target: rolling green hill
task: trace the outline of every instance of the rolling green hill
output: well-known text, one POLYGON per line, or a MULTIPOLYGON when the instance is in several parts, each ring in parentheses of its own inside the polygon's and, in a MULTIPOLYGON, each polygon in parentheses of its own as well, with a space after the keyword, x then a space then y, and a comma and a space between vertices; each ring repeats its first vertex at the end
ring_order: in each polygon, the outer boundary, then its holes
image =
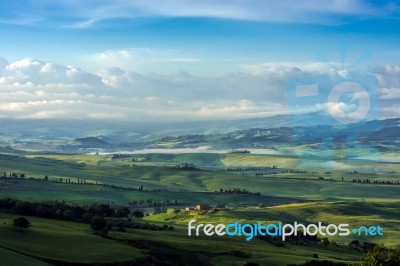
MULTIPOLYGON (((328 246, 318 243, 303 245, 292 243, 279 244, 258 239, 247 242, 241 237, 206 238, 202 237, 191 238, 187 236, 187 222, 193 218, 203 222, 212 223, 274 221, 314 223, 318 221, 325 223, 348 223, 355 226, 380 224, 384 228, 385 236, 380 238, 359 237, 360 241, 380 243, 390 247, 398 246, 400 214, 396 206, 400 203, 399 164, 371 162, 365 163, 337 160, 334 165, 321 165, 325 161, 318 157, 308 157, 308 161, 317 164, 319 168, 309 168, 299 165, 300 161, 296 156, 276 154, 222 153, 201 153, 177 154, 131 154, 103 155, 32 153, 26 154, 0 155, 0 176, 4 171, 6 176, 0 177, 0 197, 11 197, 26 200, 30 202, 56 200, 74 204, 100 203, 124 205, 140 201, 157 203, 170 209, 167 213, 145 216, 141 222, 174 225, 175 231, 156 231, 136 229, 127 229, 123 232, 115 228, 109 232, 106 238, 94 235, 87 224, 83 224, 29 217, 33 225, 27 230, 17 230, 10 225, 14 215, 0 213, 0 256, 7 256, 19 266, 25 261, 33 266, 45 263, 113 263, 117 261, 129 261, 133 263, 157 263, 164 260, 173 265, 213 264, 218 265, 242 265, 248 262, 255 262, 261 265, 283 265, 307 262, 316 253, 321 260, 339 261, 349 263, 357 262, 363 254, 360 250, 349 248, 347 244, 355 238, 330 237, 328 246), (174 213, 171 209, 183 209, 198 204, 223 205, 226 209, 201 212, 188 212, 174 213), (180 167, 186 163, 196 166, 188 169, 180 167), (238 193, 231 189, 240 189, 238 193)), ((153 205, 132 206, 151 213, 153 205)))
POLYGON ((135 259, 141 256, 140 250, 116 242, 93 235, 88 225, 69 222, 41 219, 42 218, 27 217, 32 225, 27 229, 17 229, 12 227, 12 218, 16 216, 4 215, 0 215, 0 233, 2 236, 0 240, 0 247, 22 254, 20 260, 25 258, 23 255, 49 262, 50 264, 62 262, 101 263, 119 261, 127 261, 135 259))

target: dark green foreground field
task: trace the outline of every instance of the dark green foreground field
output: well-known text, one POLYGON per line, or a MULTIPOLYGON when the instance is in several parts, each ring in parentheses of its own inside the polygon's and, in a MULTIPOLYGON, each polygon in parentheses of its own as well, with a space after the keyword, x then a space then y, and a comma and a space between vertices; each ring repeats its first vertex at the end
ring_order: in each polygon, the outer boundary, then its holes
POLYGON ((32 225, 27 229, 17 229, 12 226, 12 219, 19 215, 7 213, 0 214, 0 261, 6 265, 42 265, 47 263, 60 265, 101 264, 141 265, 145 264, 186 265, 243 265, 248 262, 266 265, 302 264, 316 257, 321 261, 326 260, 351 264, 358 263, 364 254, 363 249, 348 245, 352 241, 380 243, 393 248, 400 245, 400 209, 399 163, 341 162, 341 167, 322 166, 324 162, 317 158, 310 158, 319 168, 299 168, 297 158, 291 156, 240 154, 156 154, 117 156, 105 155, 20 154, 0 155, 0 173, 5 173, 0 180, 0 197, 9 197, 34 202, 54 200, 64 201, 68 204, 88 204, 92 202, 130 206, 151 213, 143 218, 133 220, 143 224, 171 225, 176 229, 164 231, 147 229, 124 229, 113 228, 105 235, 95 234, 88 224, 31 217, 27 217, 32 225), (259 221, 277 222, 330 223, 348 223, 354 226, 378 224, 384 228, 384 237, 332 237, 323 242, 307 243, 289 242, 279 243, 256 239, 247 242, 243 237, 187 237, 187 222, 193 218, 204 223, 254 222, 259 221), (224 207, 202 212, 195 211, 176 213, 172 209, 183 209, 197 204, 206 204, 224 207), (147 202, 165 209, 165 213, 151 215, 153 208, 147 202), (229 189, 241 189, 244 193, 230 193, 229 189), (181 166, 185 163, 193 163, 195 169, 181 166))
POLYGON ((86 263, 108 263, 117 261, 122 262, 139 263, 143 261, 159 262, 163 261, 167 265, 183 264, 190 265, 207 265, 207 263, 222 265, 242 265, 249 261, 253 261, 263 265, 285 265, 289 263, 298 263, 310 259, 315 252, 323 259, 354 261, 359 258, 360 252, 344 248, 331 247, 327 248, 321 245, 315 245, 307 247, 288 243, 281 247, 256 239, 250 242, 246 242, 241 238, 237 237, 209 238, 204 237, 191 238, 187 237, 185 225, 178 226, 172 231, 159 231, 135 229, 126 229, 126 232, 118 232, 118 230, 112 230, 107 234, 108 239, 93 234, 89 226, 77 223, 51 220, 29 217, 32 225, 28 230, 16 229, 11 226, 11 216, 3 216, 0 221, 7 224, 0 225, 0 231, 2 236, 0 256, 11 263, 6 265, 23 265, 19 262, 42 264, 41 261, 58 264, 70 264, 75 262, 86 263), (151 257, 151 260, 146 260, 146 257, 151 257))

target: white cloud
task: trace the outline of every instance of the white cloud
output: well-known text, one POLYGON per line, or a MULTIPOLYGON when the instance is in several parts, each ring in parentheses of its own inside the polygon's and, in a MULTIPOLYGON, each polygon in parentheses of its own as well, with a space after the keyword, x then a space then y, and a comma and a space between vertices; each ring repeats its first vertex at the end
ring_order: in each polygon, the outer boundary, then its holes
POLYGON ((381 65, 383 66, 377 66, 371 67, 372 71, 377 74, 378 84, 382 95, 382 99, 387 100, 392 100, 400 98, 400 65, 381 65))
POLYGON ((381 112, 383 117, 389 117, 387 118, 394 117, 400 117, 400 104, 392 104, 394 105, 382 106, 381 108, 381 112))
POLYGON ((94 65, 96 69, 107 68, 119 68, 132 71, 136 69, 149 69, 151 72, 155 66, 164 64, 168 70, 173 65, 194 64, 202 61, 190 54, 186 54, 181 51, 170 49, 140 48, 123 48, 125 49, 103 51, 82 57, 81 62, 88 65, 86 66, 92 69, 94 65))
POLYGON ((221 105, 220 107, 204 107, 200 109, 197 113, 201 118, 208 119, 213 119, 217 118, 221 119, 232 118, 245 118, 264 117, 278 115, 287 113, 287 108, 279 104, 269 103, 259 103, 258 105, 248 100, 241 100, 227 106, 226 103, 221 105))
POLYGON ((124 114, 118 113, 100 112, 96 112, 94 113, 90 113, 86 116, 89 118, 98 119, 107 119, 105 120, 114 119, 119 119, 126 118, 124 114))
POLYGON ((400 88, 396 88, 390 87, 392 88, 381 88, 382 98, 383 99, 400 99, 400 88))
POLYGON ((101 83, 101 78, 97 76, 74 67, 70 66, 55 65, 51 63, 47 63, 30 58, 26 58, 18 61, 12 62, 4 66, 1 72, 3 85, 7 84, 9 85, 14 84, 17 86, 23 84, 31 85, 48 84, 70 84, 74 85, 85 84, 90 84, 94 86, 99 86, 99 90, 104 84, 101 83))
MULTIPOLYGON (((285 83, 288 79, 324 73, 329 73, 329 69, 319 64, 269 63, 244 67, 244 72, 236 72, 224 75, 210 76, 198 76, 185 72, 179 72, 174 74, 140 73, 117 68, 104 69, 96 73, 90 73, 73 66, 64 66, 33 59, 25 59, 11 62, 0 57, 0 117, 13 119, 81 118, 93 119, 152 120, 166 121, 179 120, 224 119, 260 117, 288 113, 285 83)), ((399 81, 400 66, 376 66, 371 68, 377 73, 381 94, 382 113, 386 116, 398 115, 398 111, 392 106, 398 106, 396 101, 400 96, 399 81)), ((318 105, 308 106, 299 106, 295 113, 304 113, 328 109, 325 101, 318 105)), ((345 110, 356 106, 332 105, 330 110, 345 110)), ((128 50, 121 50, 120 56, 131 56, 128 50)))
POLYGON ((29 114, 18 117, 18 118, 27 119, 47 119, 58 118, 67 117, 67 113, 64 111, 53 111, 49 110, 47 111, 41 111, 30 113, 29 114))

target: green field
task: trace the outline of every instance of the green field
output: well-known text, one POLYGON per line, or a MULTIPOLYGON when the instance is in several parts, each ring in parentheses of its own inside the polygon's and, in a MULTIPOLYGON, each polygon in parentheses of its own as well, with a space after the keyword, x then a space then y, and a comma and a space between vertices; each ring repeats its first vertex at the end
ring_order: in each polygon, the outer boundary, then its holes
MULTIPOLYGON (((107 239, 94 235, 89 225, 70 222, 29 217, 33 225, 27 230, 14 229, 11 224, 13 214, 0 215, 0 255, 15 265, 42 265, 61 262, 70 263, 112 263, 118 261, 128 261, 132 263, 164 259, 174 265, 201 265, 206 262, 215 265, 242 265, 248 262, 255 262, 261 265, 283 265, 307 262, 316 253, 320 260, 340 261, 348 263, 358 262, 364 253, 347 247, 352 240, 381 243, 389 247, 400 246, 400 212, 397 207, 400 202, 399 164, 370 162, 366 163, 337 161, 334 165, 315 168, 302 167, 298 158, 293 156, 222 153, 164 154, 135 154, 116 157, 109 155, 61 154, 0 154, 0 173, 5 172, 6 177, 0 178, 0 197, 10 197, 33 202, 53 200, 64 201, 70 204, 107 203, 127 206, 131 201, 176 202, 167 208, 181 209, 199 204, 224 205, 225 209, 202 212, 163 213, 147 216, 140 220, 145 222, 174 225, 174 231, 156 231, 136 229, 127 229, 125 233, 114 229, 110 231, 107 239), (205 223, 255 222, 260 221, 292 223, 296 221, 304 223, 348 223, 354 226, 378 224, 384 228, 384 237, 329 237, 329 241, 338 243, 327 246, 321 244, 303 245, 287 242, 282 246, 257 239, 248 242, 242 237, 187 237, 187 222, 193 218, 205 223), (177 169, 178 164, 192 163, 199 169, 177 169), (243 194, 219 192, 237 188, 246 190, 243 194), (352 182, 357 179, 380 183, 352 182), (18 176, 9 178, 10 173, 14 173, 18 176), (48 181, 43 180, 47 174, 48 181)), ((310 157, 309 162, 321 166, 323 159, 310 157)), ((152 207, 138 206, 146 211, 152 207)))
MULTIPOLYGON (((370 164, 376 171, 375 173, 361 171, 359 165, 353 164, 351 168, 345 170, 328 168, 322 169, 308 169, 310 173, 306 174, 279 173, 273 175, 255 176, 253 172, 236 172, 200 170, 200 171, 180 170, 167 166, 142 165, 138 163, 133 167, 122 162, 111 160, 110 156, 84 155, 53 155, 46 155, 46 159, 41 155, 31 155, 27 157, 5 156, 0 157, 0 171, 7 172, 25 173, 27 177, 43 178, 47 174, 51 180, 70 179, 76 183, 77 178, 85 179, 88 183, 109 184, 131 188, 136 188, 142 185, 147 189, 162 188, 173 190, 180 190, 185 189, 198 192, 212 192, 221 188, 228 188, 239 187, 268 196, 291 197, 312 200, 337 199, 360 200, 385 200, 394 201, 398 200, 399 186, 391 185, 380 185, 352 183, 351 179, 364 178, 375 180, 400 180, 396 171, 400 165, 392 163, 370 164), (350 170, 359 170, 359 174, 350 174, 350 170), (319 180, 319 176, 323 176, 324 180, 319 180), (345 182, 340 181, 343 176, 345 182)), ((238 167, 265 165, 264 166, 278 165, 278 169, 293 169, 294 158, 283 158, 279 156, 261 155, 211 154, 213 163, 216 163, 215 159, 220 158, 220 164, 229 160, 229 164, 220 167, 221 170, 231 167, 237 162, 238 167)), ((159 163, 160 158, 165 158, 165 163, 178 162, 192 162, 184 160, 181 155, 151 155, 156 158, 154 163, 159 163)), ((204 154, 199 154, 197 161, 205 158, 204 154)), ((187 155, 183 158, 194 158, 195 154, 187 155)))
POLYGON ((0 232, 3 236, 0 242, 0 246, 8 248, 0 253, 6 255, 13 254, 9 258, 15 262, 34 263, 31 265, 46 265, 40 261, 51 263, 72 263, 76 261, 84 263, 107 263, 117 261, 129 261, 134 262, 144 258, 146 254, 158 253, 157 258, 165 261, 185 263, 185 265, 196 265, 203 260, 214 264, 221 265, 225 263, 236 265, 241 265, 249 261, 254 261, 262 265, 274 263, 281 263, 286 264, 304 262, 316 252, 321 258, 346 261, 357 261, 361 254, 358 252, 346 249, 340 250, 333 248, 327 249, 319 245, 308 247, 287 243, 284 248, 256 239, 248 243, 242 238, 236 237, 209 238, 202 236, 192 238, 187 236, 185 226, 178 226, 172 231, 157 231, 134 229, 127 229, 125 233, 117 230, 111 230, 106 238, 94 235, 89 229, 88 225, 29 217, 32 225, 29 229, 15 229, 10 225, 12 216, 4 215, 0 218, 1 223, 0 232), (342 252, 339 258, 338 251, 342 252))
POLYGON ((17 253, 50 262, 64 261, 71 262, 81 262, 85 263, 92 262, 114 262, 118 257, 118 261, 128 261, 140 257, 140 252, 138 249, 117 243, 114 241, 102 238, 92 234, 89 225, 75 223, 29 217, 30 222, 32 224, 28 230, 20 229, 16 229, 12 227, 12 216, 6 215, 1 215, 0 220, 1 224, 0 229, 1 238, 0 243, 1 247, 17 253))

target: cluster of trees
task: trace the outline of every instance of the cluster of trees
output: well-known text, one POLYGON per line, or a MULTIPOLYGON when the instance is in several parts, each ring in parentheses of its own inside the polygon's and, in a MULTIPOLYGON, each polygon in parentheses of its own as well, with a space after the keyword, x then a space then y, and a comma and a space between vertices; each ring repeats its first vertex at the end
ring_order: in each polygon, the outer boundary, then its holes
POLYGON ((304 170, 299 170, 289 169, 285 169, 287 170, 282 170, 281 173, 291 173, 302 174, 317 173, 315 172, 308 172, 304 170))
MULTIPOLYGON (((27 178, 25 174, 26 173, 19 173, 11 172, 7 174, 5 171, 1 177, 0 175, 0 178, 6 179, 7 178, 18 179, 16 178, 25 179, 36 180, 45 181, 49 181, 49 179, 48 175, 44 175, 44 177, 42 178, 37 178, 31 177, 27 178)), ((74 184, 92 184, 88 182, 87 181, 87 180, 79 178, 77 178, 77 182, 75 182, 69 178, 64 178, 66 179, 60 178, 56 180, 52 180, 52 182, 61 183, 74 184)))
POLYGON ((248 150, 234 150, 229 153, 236 154, 248 154, 252 153, 248 150))
MULTIPOLYGON (((301 230, 297 230, 297 235, 292 234, 294 235, 287 236, 285 241, 288 242, 288 241, 296 244, 303 245, 307 245, 313 243, 315 244, 320 243, 324 246, 326 247, 330 246, 334 246, 338 247, 340 245, 339 244, 332 240, 330 240, 326 237, 322 238, 320 238, 316 235, 312 235, 306 234, 301 230)), ((268 242, 274 244, 274 245, 283 247, 284 246, 284 242, 282 241, 280 236, 271 236, 267 234, 268 235, 262 236, 261 235, 255 236, 260 239, 268 242)), ((373 243, 365 243, 366 247, 368 244, 372 247, 373 247, 373 243)))
POLYGON ((145 189, 142 184, 138 187, 128 187, 111 184, 102 183, 94 182, 89 182, 88 180, 81 178, 76 178, 76 181, 70 178, 49 179, 48 175, 46 175, 42 178, 35 178, 31 177, 27 178, 24 173, 19 174, 17 173, 11 172, 8 174, 4 172, 0 178, 4 178, 8 179, 9 178, 16 179, 16 178, 33 180, 38 181, 47 181, 57 183, 74 184, 78 184, 91 185, 98 186, 109 187, 117 189, 133 191, 154 192, 176 192, 183 193, 189 191, 186 189, 177 189, 159 188, 155 188, 145 189))
MULTIPOLYGON (((285 170, 281 170, 280 173, 286 173, 303 174, 318 174, 318 172, 313 171, 309 172, 304 170, 286 169, 285 170)), ((254 175, 259 176, 274 174, 278 174, 279 173, 275 171, 273 172, 261 173, 257 173, 254 175)))
POLYGON ((126 158, 129 156, 125 154, 113 154, 112 157, 112 159, 119 159, 126 158))
POLYGON ((365 266, 373 266, 377 265, 384 266, 396 266, 400 265, 400 247, 399 247, 395 249, 391 249, 387 248, 382 245, 375 245, 374 248, 370 249, 367 253, 362 259, 362 265, 365 266))
POLYGON ((147 158, 133 158, 129 160, 132 162, 139 162, 146 161, 149 159, 147 158))
POLYGON ((129 216, 130 212, 129 208, 124 206, 119 206, 113 207, 108 204, 93 204, 85 206, 81 206, 77 205, 73 206, 68 205, 64 202, 55 201, 45 202, 37 202, 33 203, 9 198, 0 199, 0 210, 4 212, 13 213, 21 215, 34 216, 45 218, 73 221, 89 223, 93 220, 94 217, 118 217, 120 218, 129 216))
MULTIPOLYGON (((336 261, 324 260, 316 260, 315 259, 306 262, 302 264, 288 264, 288 266, 347 266, 350 264, 336 261)), ((318 256, 317 254, 313 254, 313 258, 318 258, 318 256)))
POLYGON ((238 194, 250 194, 259 196, 261 195, 260 192, 253 192, 247 191, 247 190, 243 188, 244 189, 236 188, 232 188, 226 189, 220 188, 220 190, 215 192, 223 193, 238 194))
MULTIPOLYGON (((400 265, 400 247, 393 249, 388 248, 382 245, 368 242, 361 243, 361 242, 357 240, 353 240, 349 245, 350 248, 356 248, 366 253, 361 260, 361 265, 364 266, 396 266, 400 265)), ((302 244, 313 242, 322 242, 326 246, 330 245, 334 245, 338 246, 338 244, 333 241, 329 241, 327 237, 320 239, 317 236, 303 235, 304 232, 298 231, 297 236, 292 235, 287 238, 287 241, 291 241, 295 243, 302 244)), ((339 263, 330 261, 313 260, 302 265, 310 265, 317 266, 315 265, 343 266, 348 264, 339 263)), ((283 245, 279 237, 263 236, 258 235, 257 238, 273 243, 283 245)), ((313 257, 318 259, 318 255, 314 253, 313 257)))
MULTIPOLYGON (((396 266, 400 265, 400 247, 393 249, 388 248, 380 244, 377 244, 366 242, 362 245, 358 240, 353 240, 348 246, 355 247, 353 246, 360 247, 367 253, 361 258, 361 262, 360 266, 396 266)), ((312 260, 302 264, 297 264, 292 266, 345 266, 349 264, 340 262, 336 262, 325 260, 312 260)), ((266 240, 271 241, 271 237, 257 237, 266 240)), ((313 254, 313 258, 318 258, 318 254, 313 254)), ((327 238, 322 239, 322 240, 323 244, 326 239, 329 245, 327 238)), ((316 241, 315 239, 311 239, 308 241, 316 241)))
POLYGON ((30 222, 26 219, 28 218, 22 217, 18 217, 13 220, 13 226, 16 227, 21 228, 19 229, 24 228, 28 228, 30 224, 30 222))
POLYGON ((387 180, 388 181, 380 180, 372 180, 372 181, 369 179, 363 179, 357 178, 359 179, 353 179, 352 182, 354 183, 358 183, 375 184, 384 184, 395 185, 399 185, 400 183, 400 181, 396 180, 397 181, 393 181, 387 180))
POLYGON ((350 242, 349 247, 361 250, 368 251, 374 249, 377 244, 369 242, 366 242, 362 243, 358 240, 354 240, 350 242))
MULTIPOLYGON (((130 212, 129 208, 124 206, 117 206, 113 207, 108 204, 92 204, 84 206, 77 205, 73 206, 68 205, 64 202, 55 201, 45 202, 37 202, 33 203, 9 198, 0 199, 0 211, 22 215, 42 217, 43 218, 63 220, 88 223, 94 231, 105 233, 109 230, 111 230, 113 224, 122 227, 156 230, 172 230, 174 227, 157 226, 132 222, 131 219, 120 219, 123 218, 127 218, 130 214, 136 218, 142 218, 145 214, 140 210, 134 210, 130 212), (107 222, 111 219, 113 222, 107 222)), ((13 220, 14 227, 23 228, 28 228, 30 224, 28 220, 24 217, 19 217, 13 220)))
POLYGON ((184 193, 189 191, 186 189, 176 189, 160 188, 152 188, 154 189, 146 190, 144 191, 160 192, 175 192, 184 193))
POLYGON ((3 178, 25 178, 25 174, 24 173, 20 173, 10 172, 8 176, 6 172, 5 173, 4 171, 3 176, 0 177, 3 178))
POLYGON ((112 160, 114 160, 122 162, 140 162, 149 160, 150 159, 146 157, 142 158, 130 158, 130 155, 120 154, 113 154, 112 156, 112 160))
MULTIPOLYGON (((97 216, 92 219, 90 224, 92 229, 97 232, 99 232, 103 235, 107 235, 108 231, 113 229, 113 227, 118 227, 118 231, 122 232, 126 232, 125 228, 139 229, 152 230, 173 230, 174 228, 173 226, 165 225, 159 226, 154 224, 133 222, 130 218, 126 219, 108 219, 107 221, 102 217, 97 216)), ((145 214, 140 210, 134 210, 131 215, 137 218, 142 218, 145 214)))
POLYGON ((265 171, 275 169, 279 168, 278 167, 274 165, 272 166, 258 166, 244 167, 226 168, 226 171, 237 172, 254 171, 265 171))
MULTIPOLYGON (((57 180, 53 180, 52 182, 64 183, 69 184, 91 184, 98 185, 97 181, 96 183, 94 183, 89 182, 85 179, 79 178, 78 177, 76 182, 75 182, 70 178, 66 179, 60 178, 57 180)), ((44 179, 46 181, 48 181, 48 176, 46 175, 44 179)))
POLYGON ((149 230, 174 230, 174 227, 169 225, 163 224, 165 225, 158 225, 147 223, 140 223, 130 220, 132 219, 127 219, 123 220, 119 219, 117 220, 109 219, 107 222, 108 226, 114 227, 118 227, 118 230, 123 232, 126 231, 122 228, 142 229, 149 230))
MULTIPOLYGON (((151 192, 188 192, 188 190, 184 189, 178 189, 180 190, 175 189, 161 188, 144 189, 143 185, 142 185, 136 190, 140 191, 151 192)), ((133 190, 135 190, 134 188, 133 190)))
POLYGON ((272 175, 278 174, 278 173, 274 171, 274 172, 260 173, 255 173, 255 176, 272 175))
POLYGON ((148 200, 134 200, 128 203, 132 207, 147 207, 166 206, 178 206, 183 205, 177 200, 172 200, 166 199, 162 201, 156 200, 146 199, 148 200))
POLYGON ((193 163, 183 163, 176 165, 177 170, 178 169, 189 170, 199 170, 198 166, 197 168, 193 163))

